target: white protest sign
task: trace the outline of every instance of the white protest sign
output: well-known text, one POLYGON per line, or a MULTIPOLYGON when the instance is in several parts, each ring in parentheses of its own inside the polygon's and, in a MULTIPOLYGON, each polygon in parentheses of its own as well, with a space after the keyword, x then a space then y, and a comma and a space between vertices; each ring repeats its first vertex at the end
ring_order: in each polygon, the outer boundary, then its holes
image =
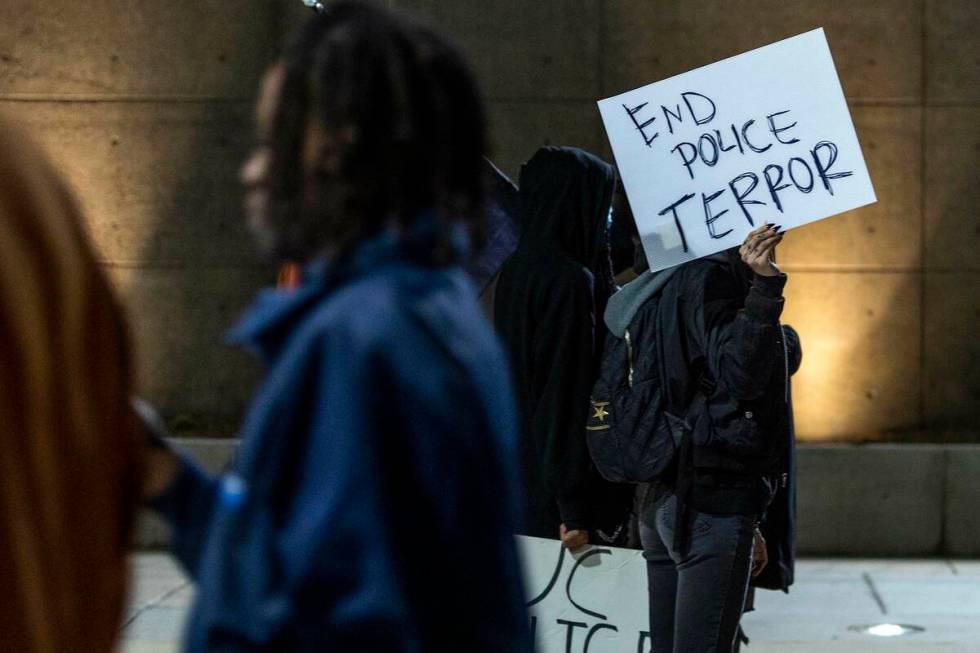
POLYGON ((555 540, 516 536, 524 564, 529 616, 538 653, 635 653, 649 650, 646 562, 639 551, 611 547, 591 546, 580 553, 571 554, 555 540))
POLYGON ((652 271, 659 270, 739 245, 753 227, 767 222, 792 228, 877 201, 822 28, 600 101, 599 108, 652 271))

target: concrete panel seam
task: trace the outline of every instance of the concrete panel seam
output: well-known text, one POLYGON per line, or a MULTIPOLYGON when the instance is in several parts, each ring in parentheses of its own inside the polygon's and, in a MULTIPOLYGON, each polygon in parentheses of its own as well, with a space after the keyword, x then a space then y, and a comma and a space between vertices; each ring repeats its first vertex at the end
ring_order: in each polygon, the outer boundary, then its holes
POLYGON ((488 102, 519 104, 546 104, 550 103, 561 104, 570 104, 591 103, 596 102, 599 98, 588 96, 566 96, 558 97, 536 96, 528 96, 488 95, 486 98, 488 102))
POLYGON ((189 579, 184 581, 157 597, 141 605, 126 618, 120 629, 123 630, 133 623, 139 617, 147 611, 161 604, 193 584, 189 579))
POLYGON ((7 102, 22 102, 27 103, 34 102, 57 103, 145 103, 164 104, 225 103, 250 104, 254 101, 252 97, 237 97, 205 95, 134 95, 110 94, 19 94, 0 94, 0 101, 7 102))
POLYGON ((249 264, 212 264, 207 262, 165 261, 131 261, 103 260, 96 261, 98 265, 105 268, 118 269, 153 270, 181 270, 185 269, 204 270, 234 270, 253 271, 274 270, 273 266, 261 263, 249 264))
POLYGON ((942 486, 940 511, 940 541, 939 552, 943 554, 950 554, 948 537, 949 519, 948 513, 950 505, 950 470, 951 460, 949 447, 943 449, 942 486))
POLYGON ((980 102, 973 100, 957 100, 953 99, 949 100, 936 99, 934 100, 926 100, 922 105, 929 108, 965 108, 980 107, 980 102))
POLYGON ((931 275, 967 275, 980 273, 980 268, 968 267, 950 268, 937 266, 935 267, 927 267, 922 271, 931 275))
POLYGON ((837 265, 803 264, 780 264, 780 268, 786 272, 825 273, 850 273, 873 274, 904 273, 916 273, 921 272, 921 268, 916 266, 874 266, 841 264, 837 265))
POLYGON ((887 607, 870 574, 866 572, 862 574, 862 578, 866 585, 872 598, 883 615, 887 615, 888 613, 887 607))
MULTIPOLYGON (((919 210, 920 226, 920 263, 924 268, 927 263, 927 240, 928 232, 926 221, 928 187, 926 171, 927 163, 927 112, 922 108, 920 115, 920 202, 919 210)), ((924 105, 928 95, 927 27, 928 15, 928 0, 922 0, 920 20, 921 38, 920 48, 921 52, 921 68, 920 91, 921 99, 924 105)), ((925 273, 920 278, 920 312, 919 329, 920 333, 919 370, 920 379, 925 378, 927 361, 927 350, 926 331, 923 321, 927 311, 926 300, 927 282, 925 273)), ((919 427, 924 429, 926 421, 926 383, 919 383, 919 427)), ((943 494, 943 517, 940 545, 941 551, 945 540, 945 495, 946 489, 944 483, 943 494)), ((948 454, 944 451, 944 463, 948 454)))
POLYGON ((849 106, 854 107, 917 107, 921 106, 921 100, 917 98, 895 97, 851 97, 845 96, 846 101, 849 106))
POLYGON ((603 2, 597 2, 597 9, 598 14, 597 21, 598 39, 597 58, 597 64, 598 68, 597 72, 599 92, 604 98, 607 92, 605 69, 605 59, 607 35, 605 17, 605 7, 603 2))

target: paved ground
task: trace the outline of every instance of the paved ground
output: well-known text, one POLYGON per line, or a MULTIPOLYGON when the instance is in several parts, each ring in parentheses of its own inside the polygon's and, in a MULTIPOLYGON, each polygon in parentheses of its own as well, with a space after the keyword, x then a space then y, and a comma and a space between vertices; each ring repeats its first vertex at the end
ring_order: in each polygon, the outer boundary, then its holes
MULTIPOLYGON (((980 653, 980 561, 920 560, 809 559, 799 563, 797 584, 789 595, 761 591, 757 600, 758 611, 745 617, 745 626, 752 642, 746 653, 980 653), (902 637, 879 638, 848 631, 850 625, 881 623, 910 624, 925 627, 925 632, 902 637)), ((123 637, 122 653, 163 653, 178 650, 176 645, 193 589, 166 554, 140 554, 134 558, 135 587, 123 637)))

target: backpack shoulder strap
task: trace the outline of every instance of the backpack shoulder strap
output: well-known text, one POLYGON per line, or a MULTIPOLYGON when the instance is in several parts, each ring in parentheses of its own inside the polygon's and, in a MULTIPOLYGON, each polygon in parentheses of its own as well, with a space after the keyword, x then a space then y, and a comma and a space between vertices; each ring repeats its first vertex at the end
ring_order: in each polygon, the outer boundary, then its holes
MULTIPOLYGON (((680 323, 681 317, 678 275, 670 280, 662 292, 661 300, 657 308, 655 342, 658 370, 665 401, 665 409, 674 416, 685 419, 693 413, 698 403, 706 401, 706 395, 711 393, 713 386, 705 365, 696 376, 692 375, 694 387, 686 386, 683 398, 676 396, 667 369, 668 354, 664 336, 669 332, 683 333, 680 323), (684 401, 687 396, 690 400, 684 401)), ((676 342, 669 345, 684 349, 684 343, 676 342)))

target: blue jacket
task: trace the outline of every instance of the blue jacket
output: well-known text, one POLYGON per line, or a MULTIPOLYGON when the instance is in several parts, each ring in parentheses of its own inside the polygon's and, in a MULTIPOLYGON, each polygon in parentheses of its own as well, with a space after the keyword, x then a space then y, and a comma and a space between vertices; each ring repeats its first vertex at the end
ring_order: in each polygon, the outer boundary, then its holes
POLYGON ((232 334, 232 340, 250 348, 267 363, 267 373, 243 425, 241 451, 234 472, 214 478, 185 458, 173 486, 154 505, 173 525, 173 551, 197 583, 198 592, 186 632, 186 651, 528 651, 532 650, 515 547, 516 418, 503 356, 463 272, 455 267, 435 267, 416 262, 391 234, 361 244, 337 266, 310 265, 303 285, 291 292, 265 291, 232 334))

